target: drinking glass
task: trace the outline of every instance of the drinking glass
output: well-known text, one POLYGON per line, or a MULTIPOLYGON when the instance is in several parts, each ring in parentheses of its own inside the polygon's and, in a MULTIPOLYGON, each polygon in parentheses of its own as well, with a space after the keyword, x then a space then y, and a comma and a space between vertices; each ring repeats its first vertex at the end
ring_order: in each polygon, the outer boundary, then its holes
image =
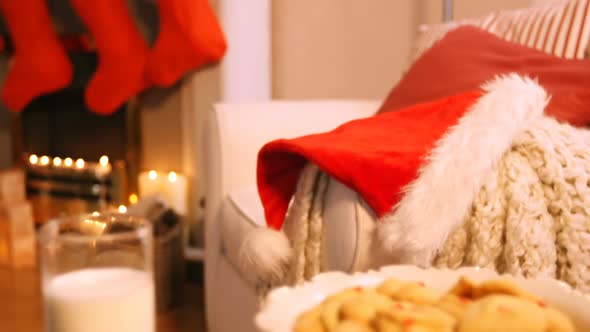
POLYGON ((41 228, 38 238, 40 257, 40 265, 45 315, 45 331, 52 332, 153 332, 155 328, 155 294, 153 270, 153 238, 151 224, 144 219, 123 214, 111 213, 64 217, 50 221, 41 228))

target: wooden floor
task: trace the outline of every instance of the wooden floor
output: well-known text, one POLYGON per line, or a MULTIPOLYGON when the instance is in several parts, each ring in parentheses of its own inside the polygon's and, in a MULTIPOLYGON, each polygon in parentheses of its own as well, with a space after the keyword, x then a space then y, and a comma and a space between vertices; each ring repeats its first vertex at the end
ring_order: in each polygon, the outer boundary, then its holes
MULTIPOLYGON (((0 331, 23 332, 43 332, 42 298, 40 290, 39 273, 34 269, 13 270, 0 267, 0 331)), ((182 306, 157 316, 157 332, 198 332, 205 331, 204 306, 204 296, 202 287, 192 284, 186 284, 184 292, 184 302, 182 306)))

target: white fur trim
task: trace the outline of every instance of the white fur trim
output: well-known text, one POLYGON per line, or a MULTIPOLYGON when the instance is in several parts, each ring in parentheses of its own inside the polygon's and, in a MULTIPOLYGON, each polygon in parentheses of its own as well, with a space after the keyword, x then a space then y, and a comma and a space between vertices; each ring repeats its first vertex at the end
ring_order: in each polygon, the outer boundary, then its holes
POLYGON ((452 231, 461 224, 467 214, 476 195, 488 175, 504 154, 511 148, 514 138, 535 120, 543 116, 544 109, 548 102, 548 95, 535 81, 513 74, 493 79, 482 87, 485 93, 458 122, 440 139, 419 171, 417 179, 405 188, 404 196, 390 214, 383 217, 377 230, 378 240, 388 256, 397 263, 409 263, 427 267, 452 231))
POLYGON ((256 276, 261 280, 266 281, 274 281, 281 280, 284 276, 290 260, 292 253, 288 238, 283 232, 264 227, 259 227, 249 232, 246 236, 240 248, 239 259, 240 268, 244 271, 253 271, 256 276))

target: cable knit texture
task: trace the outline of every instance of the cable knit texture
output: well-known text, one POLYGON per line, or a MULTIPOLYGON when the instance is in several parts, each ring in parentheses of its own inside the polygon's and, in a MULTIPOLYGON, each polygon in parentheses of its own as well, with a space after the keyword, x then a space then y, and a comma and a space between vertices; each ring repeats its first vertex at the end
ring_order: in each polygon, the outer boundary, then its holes
POLYGON ((472 210, 463 227, 456 229, 448 239, 444 248, 435 259, 435 266, 455 268, 462 265, 489 267, 500 272, 527 277, 546 276, 559 279, 586 293, 590 293, 590 188, 589 184, 590 164, 590 148, 588 131, 561 124, 552 119, 545 118, 518 137, 512 148, 504 157, 488 183, 482 188, 473 204, 472 210))

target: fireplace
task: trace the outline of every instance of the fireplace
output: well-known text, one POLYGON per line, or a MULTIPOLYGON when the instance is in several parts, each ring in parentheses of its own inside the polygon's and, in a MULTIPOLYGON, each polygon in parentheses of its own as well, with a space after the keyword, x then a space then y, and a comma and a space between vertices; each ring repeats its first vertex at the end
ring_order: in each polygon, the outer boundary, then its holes
POLYGON ((126 205, 137 191, 137 177, 139 165, 140 140, 138 107, 133 100, 124 105, 111 115, 107 116, 97 115, 88 110, 84 102, 84 90, 97 65, 97 55, 93 52, 78 52, 70 54, 75 76, 70 86, 62 91, 37 98, 20 113, 13 116, 12 138, 15 164, 23 167, 27 174, 27 193, 33 203, 36 222, 41 223, 61 215, 93 212, 126 205))

